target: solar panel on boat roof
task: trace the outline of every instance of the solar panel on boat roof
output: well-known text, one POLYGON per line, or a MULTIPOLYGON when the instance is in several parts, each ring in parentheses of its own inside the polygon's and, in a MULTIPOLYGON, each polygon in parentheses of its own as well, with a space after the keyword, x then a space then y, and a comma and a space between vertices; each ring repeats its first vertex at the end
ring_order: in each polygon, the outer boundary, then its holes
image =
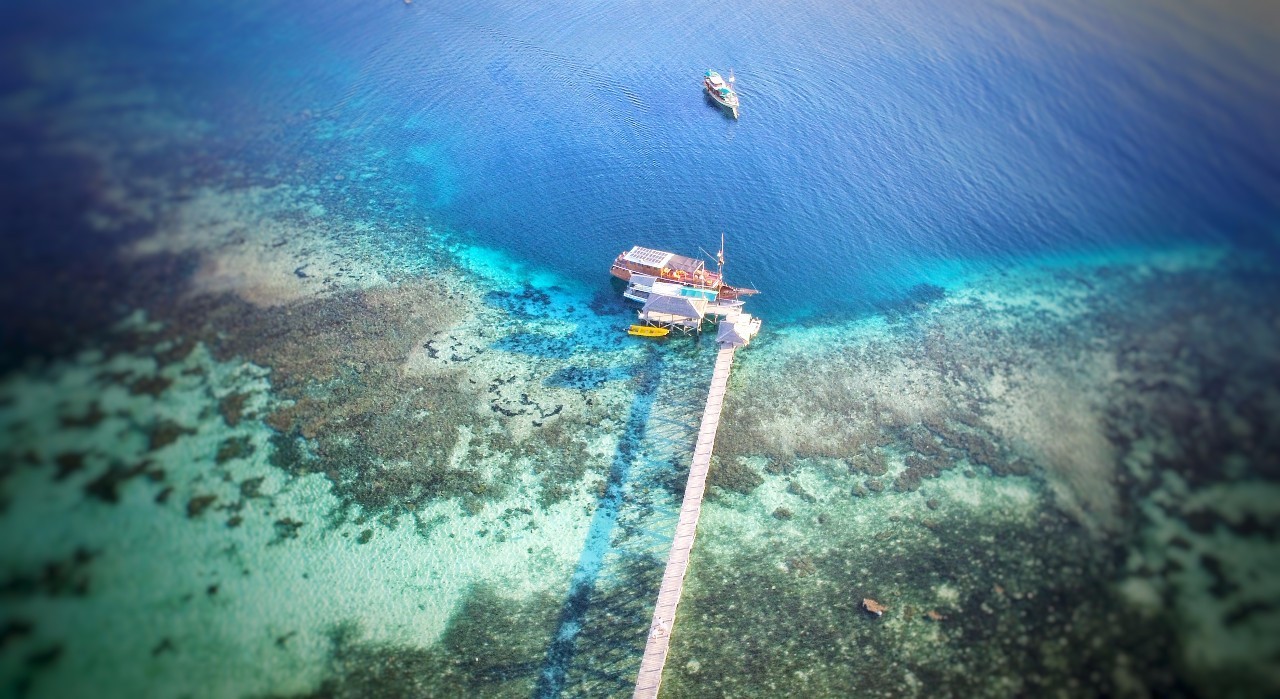
POLYGON ((636 246, 626 255, 626 259, 638 263, 658 267, 662 265, 671 257, 671 253, 636 246))

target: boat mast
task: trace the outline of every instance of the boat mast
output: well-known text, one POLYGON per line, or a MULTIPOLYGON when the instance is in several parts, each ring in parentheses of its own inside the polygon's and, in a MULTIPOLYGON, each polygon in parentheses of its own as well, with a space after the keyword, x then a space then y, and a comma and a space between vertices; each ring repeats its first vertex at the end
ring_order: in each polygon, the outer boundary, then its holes
POLYGON ((724 234, 722 230, 721 239, 721 244, 717 254, 718 273, 723 284, 723 268, 725 260, 724 255, 724 234))

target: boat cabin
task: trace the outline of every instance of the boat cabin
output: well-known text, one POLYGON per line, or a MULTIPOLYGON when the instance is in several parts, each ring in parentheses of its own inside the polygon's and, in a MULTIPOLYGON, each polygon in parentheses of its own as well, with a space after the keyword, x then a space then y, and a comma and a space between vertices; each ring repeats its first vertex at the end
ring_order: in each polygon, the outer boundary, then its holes
POLYGON ((633 273, 650 276, 683 284, 716 288, 720 282, 719 275, 706 269, 704 261, 671 253, 637 246, 633 246, 629 251, 622 252, 615 260, 610 272, 615 276, 629 281, 633 273))

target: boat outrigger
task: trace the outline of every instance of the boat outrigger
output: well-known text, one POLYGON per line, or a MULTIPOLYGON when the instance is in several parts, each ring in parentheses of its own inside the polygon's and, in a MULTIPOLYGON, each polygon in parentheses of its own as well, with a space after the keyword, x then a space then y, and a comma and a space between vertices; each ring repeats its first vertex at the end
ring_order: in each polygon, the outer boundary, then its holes
POLYGON ((732 73, 727 84, 717 71, 708 70, 704 76, 704 89, 717 104, 731 111, 733 118, 738 119, 739 98, 731 85, 734 81, 732 73))

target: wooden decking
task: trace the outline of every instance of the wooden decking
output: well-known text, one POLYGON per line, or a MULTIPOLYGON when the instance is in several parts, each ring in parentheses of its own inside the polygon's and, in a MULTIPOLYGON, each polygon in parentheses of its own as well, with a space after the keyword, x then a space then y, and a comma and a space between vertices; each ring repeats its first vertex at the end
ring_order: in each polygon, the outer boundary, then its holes
POLYGON ((735 349, 731 347, 722 347, 718 352, 715 368, 698 435, 675 535, 662 581, 633 697, 637 699, 657 697, 675 619, 676 609, 682 593, 683 583, 694 541, 705 486, 705 482, 726 391, 735 349))

